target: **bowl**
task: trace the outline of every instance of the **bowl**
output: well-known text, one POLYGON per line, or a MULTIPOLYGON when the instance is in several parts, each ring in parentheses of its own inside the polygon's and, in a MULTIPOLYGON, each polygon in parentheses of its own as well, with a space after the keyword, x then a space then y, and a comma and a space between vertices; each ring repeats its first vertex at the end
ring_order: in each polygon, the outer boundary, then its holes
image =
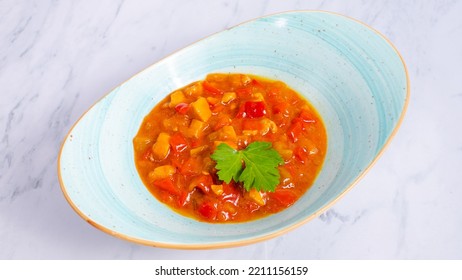
POLYGON ((390 42, 376 31, 357 21, 341 15, 318 11, 295 11, 266 16, 239 25, 206 38, 177 52, 154 64, 115 88, 90 108, 72 128, 63 143, 58 162, 59 179, 64 196, 75 211, 90 224, 111 235, 141 244, 172 248, 204 249, 244 245, 278 236, 314 218, 326 210, 350 189, 378 158, 401 123, 409 97, 408 78, 404 62, 390 42), (211 72, 227 72, 248 73, 283 81, 302 95, 318 110, 324 122, 328 137, 328 147, 324 164, 313 186, 294 205, 279 213, 251 222, 227 224, 213 224, 198 221, 179 215, 153 197, 140 180, 135 166, 132 140, 146 114, 169 93, 194 81, 203 79, 211 72))

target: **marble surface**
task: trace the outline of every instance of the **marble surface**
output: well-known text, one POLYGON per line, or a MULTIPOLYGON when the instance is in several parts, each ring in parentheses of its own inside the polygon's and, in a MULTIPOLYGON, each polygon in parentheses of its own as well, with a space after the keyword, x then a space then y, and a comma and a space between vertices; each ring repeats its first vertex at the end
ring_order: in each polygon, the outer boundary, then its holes
POLYGON ((137 1, 24 1, 2 0, 0 4, 0 259, 462 259, 462 179, 460 175, 462 164, 462 85, 461 81, 462 43, 462 1, 272 1, 208 1, 204 0, 184 1, 177 0, 137 1), (184 251, 154 248, 135 244, 109 236, 86 223, 73 211, 64 198, 57 179, 57 157, 61 142, 72 125, 92 104, 113 88, 144 68, 171 53, 204 37, 255 17, 284 11, 300 9, 333 11, 353 17, 377 29, 392 41, 406 61, 411 82, 411 99, 403 125, 386 151, 368 174, 341 200, 318 218, 280 237, 252 245, 228 249, 184 251))

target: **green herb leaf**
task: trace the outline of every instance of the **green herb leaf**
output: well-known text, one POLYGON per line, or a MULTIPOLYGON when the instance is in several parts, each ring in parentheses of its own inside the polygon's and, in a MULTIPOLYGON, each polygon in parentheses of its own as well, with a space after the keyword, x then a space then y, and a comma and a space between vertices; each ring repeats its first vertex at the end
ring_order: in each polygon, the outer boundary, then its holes
POLYGON ((279 182, 280 175, 277 167, 284 162, 277 151, 273 149, 271 143, 267 142, 256 141, 250 144, 246 149, 238 151, 234 150, 228 145, 224 143, 220 144, 211 156, 212 159, 216 161, 217 165, 219 179, 228 183, 232 180, 243 183, 245 189, 248 191, 252 188, 263 191, 274 191, 279 182))
POLYGON ((218 146, 216 150, 210 157, 217 162, 216 168, 219 170, 218 173, 219 179, 224 181, 229 184, 232 179, 237 182, 238 182, 243 167, 242 166, 243 162, 241 156, 239 152, 233 149, 228 145, 223 143, 218 146))

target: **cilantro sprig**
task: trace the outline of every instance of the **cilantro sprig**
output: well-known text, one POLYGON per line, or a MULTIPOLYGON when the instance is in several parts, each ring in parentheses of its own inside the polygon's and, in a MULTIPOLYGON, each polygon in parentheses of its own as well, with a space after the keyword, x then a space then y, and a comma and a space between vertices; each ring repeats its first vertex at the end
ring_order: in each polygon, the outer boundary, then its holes
POLYGON ((242 182, 248 192, 252 187, 259 191, 274 191, 279 182, 280 175, 277 167, 284 162, 278 152, 272 148, 272 144, 269 142, 257 141, 250 144, 243 150, 235 150, 225 143, 220 144, 210 157, 217 162, 216 167, 218 171, 218 178, 228 184, 232 179, 236 182, 242 182))

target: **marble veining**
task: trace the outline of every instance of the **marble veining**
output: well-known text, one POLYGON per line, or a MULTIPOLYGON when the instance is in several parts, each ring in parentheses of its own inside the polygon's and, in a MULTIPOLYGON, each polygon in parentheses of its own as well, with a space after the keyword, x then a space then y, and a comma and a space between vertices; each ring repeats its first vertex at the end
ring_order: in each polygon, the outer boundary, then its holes
POLYGON ((93 1, 71 2, 46 0, 38 2, 8 0, 0 2, 0 259, 301 259, 462 259, 462 217, 461 212, 462 180, 459 175, 462 164, 462 134, 459 123, 462 118, 462 93, 460 85, 460 63, 462 59, 462 1, 333 1, 279 1, 275 0, 239 1, 174 0, 144 1, 93 1), (297 9, 332 11, 356 18, 384 34, 399 50, 407 64, 411 83, 411 100, 401 128, 383 155, 358 184, 335 205, 317 218, 280 237, 252 245, 228 249, 191 251, 160 249, 133 244, 107 235, 85 223, 69 206, 62 195, 57 178, 57 158, 61 142, 73 124, 91 105, 116 86, 144 68, 181 48, 209 35, 262 15, 297 9))

